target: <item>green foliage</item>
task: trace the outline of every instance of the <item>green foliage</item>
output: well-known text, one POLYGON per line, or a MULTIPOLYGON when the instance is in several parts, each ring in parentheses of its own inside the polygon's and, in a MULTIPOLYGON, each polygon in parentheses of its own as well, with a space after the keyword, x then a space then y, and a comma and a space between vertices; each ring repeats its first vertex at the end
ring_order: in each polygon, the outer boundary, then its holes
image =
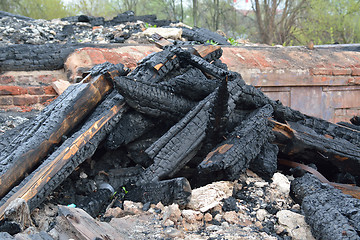
POLYGON ((128 192, 124 186, 123 185, 122 189, 126 195, 128 192))
POLYGON ((233 46, 238 46, 239 45, 238 42, 237 43, 235 39, 230 37, 229 39, 228 37, 228 42, 233 46))
POLYGON ((149 28, 157 28, 157 25, 152 25, 148 23, 145 23, 145 27, 146 29, 149 28))
POLYGON ((207 40, 206 43, 210 44, 215 46, 218 45, 218 42, 211 40, 207 40))
POLYGON ((46 19, 50 20, 51 19, 64 17, 70 15, 65 6, 61 0, 5 0, 1 0, 0 5, 0 10, 11 12, 15 14, 18 14, 26 16, 37 19, 46 19))
POLYGON ((341 43, 351 43, 360 42, 360 1, 356 0, 310 0, 307 15, 302 20, 300 24, 300 29, 297 33, 296 38, 296 43, 304 45, 311 40, 313 40, 315 44, 331 44, 336 42, 341 43))

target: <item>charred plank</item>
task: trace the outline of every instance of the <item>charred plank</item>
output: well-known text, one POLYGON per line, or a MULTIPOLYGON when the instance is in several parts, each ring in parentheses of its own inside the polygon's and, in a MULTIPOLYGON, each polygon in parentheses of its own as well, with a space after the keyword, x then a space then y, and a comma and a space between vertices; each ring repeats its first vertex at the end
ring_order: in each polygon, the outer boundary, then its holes
POLYGON ((181 119, 196 103, 183 97, 174 94, 170 92, 148 84, 141 82, 135 81, 128 77, 115 77, 114 81, 117 91, 124 96, 128 104, 136 110, 143 113, 156 117, 164 117, 172 119, 177 120, 181 119))
POLYGON ((360 200, 344 194, 340 191, 327 184, 322 183, 312 175, 307 173, 303 176, 295 179, 291 184, 291 190, 294 195, 296 200, 300 202, 305 214, 305 221, 311 226, 314 237, 321 239, 360 239, 359 235, 360 229, 360 200))
POLYGON ((340 138, 334 138, 330 136, 318 134, 316 131, 309 127, 302 125, 298 122, 288 122, 289 125, 273 122, 275 124, 273 130, 277 137, 275 142, 278 145, 281 152, 291 158, 295 159, 299 159, 317 164, 326 164, 330 166, 335 166, 342 172, 348 172, 356 176, 359 176, 360 160, 360 148, 344 139, 340 138))
POLYGON ((155 182, 147 183, 140 185, 133 189, 129 190, 128 194, 125 195, 125 199, 138 202, 147 203, 147 202, 156 203, 160 202, 165 205, 169 205, 175 203, 181 206, 185 206, 190 200, 191 194, 191 188, 190 184, 186 178, 180 177, 182 178, 177 178, 155 182))
POLYGON ((217 86, 219 86, 219 81, 214 79, 207 79, 203 73, 199 69, 191 68, 183 74, 171 79, 167 81, 164 81, 159 84, 159 87, 166 87, 166 89, 171 89, 172 92, 176 93, 195 101, 199 101, 203 99, 216 89, 217 86))
POLYGON ((151 166, 147 168, 140 178, 140 183, 156 181, 167 177, 171 177, 185 165, 197 153, 206 134, 205 132, 208 124, 209 115, 210 115, 209 111, 213 104, 216 97, 216 91, 202 101, 193 109, 180 121, 150 147, 146 151, 146 152, 154 162, 151 166))
POLYGON ((27 177, 16 187, 11 190, 0 202, 0 218, 5 208, 13 199, 20 198, 24 199, 29 204, 30 211, 40 204, 45 198, 49 194, 65 179, 66 179, 77 166, 88 158, 92 156, 100 143, 113 128, 120 118, 122 114, 126 109, 124 98, 115 91, 105 99, 95 110, 79 130, 70 137, 54 152, 34 171, 27 177))
POLYGON ((133 141, 142 135, 147 132, 155 126, 154 120, 136 111, 128 111, 121 119, 117 124, 112 132, 108 136, 105 143, 106 144, 106 148, 111 149, 116 149, 123 145, 125 145, 133 141))
POLYGON ((278 146, 269 142, 265 142, 258 156, 251 161, 250 164, 249 168, 260 176, 264 178, 269 180, 277 170, 277 157, 279 149, 278 146))
POLYGON ((261 151, 262 147, 271 135, 271 128, 268 122, 267 118, 272 116, 273 110, 270 105, 265 105, 262 109, 257 110, 231 133, 230 137, 219 145, 211 152, 207 156, 199 165, 198 168, 199 174, 206 175, 217 173, 219 177, 223 177, 227 179, 234 180, 238 178, 240 174, 248 168, 251 160, 253 160, 261 151))

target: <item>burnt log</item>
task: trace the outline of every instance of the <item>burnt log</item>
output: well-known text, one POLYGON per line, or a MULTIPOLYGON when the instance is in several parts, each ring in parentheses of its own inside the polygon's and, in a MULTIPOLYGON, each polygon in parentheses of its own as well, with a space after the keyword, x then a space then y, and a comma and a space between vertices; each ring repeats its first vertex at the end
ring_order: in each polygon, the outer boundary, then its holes
MULTIPOLYGON (((18 136, 14 138, 4 150, 0 154, 0 161, 1 165, 0 172, 0 197, 4 196, 10 188, 14 186, 23 177, 25 173, 29 173, 48 153, 55 145, 60 143, 63 137, 87 116, 113 87, 111 82, 107 80, 105 75, 99 75, 92 77, 90 75, 82 83, 71 86, 61 95, 47 107, 35 118, 31 120, 32 122, 27 124, 27 128, 23 129, 18 136)), ((119 75, 119 71, 112 71, 114 76, 119 75)))
POLYGON ((111 132, 114 126, 119 120, 122 114, 126 110, 124 98, 114 91, 93 112, 79 130, 74 133, 35 170, 18 185, 9 192, 0 202, 0 218, 10 202, 17 198, 22 198, 28 203, 30 210, 38 206, 45 198, 49 194, 64 180, 69 176, 78 165, 93 155, 98 146, 105 138, 108 133, 111 132))
POLYGON ((291 190, 296 200, 301 203, 302 208, 305 214, 305 221, 311 226, 314 237, 318 239, 360 239, 359 235, 360 229, 360 200, 344 194, 340 191, 327 184, 322 183, 311 174, 307 174, 292 181, 291 186, 291 190))
POLYGON ((278 153, 279 149, 278 146, 269 142, 265 142, 263 146, 259 155, 250 162, 249 169, 253 171, 259 175, 267 180, 270 180, 273 175, 277 170, 277 165, 278 153))
POLYGON ((174 78, 169 79, 168 81, 164 81, 159 83, 159 87, 170 90, 176 94, 181 95, 194 101, 199 101, 203 99, 216 89, 219 85, 219 81, 215 80, 207 79, 205 75, 198 69, 194 68, 191 68, 185 72, 185 73, 174 78))
POLYGON ((234 180, 238 178, 242 172, 248 168, 250 163, 261 151, 264 144, 271 136, 271 127, 268 123, 268 118, 272 116, 273 112, 273 108, 269 105, 265 105, 264 107, 254 112, 248 119, 243 122, 231 133, 229 137, 208 154, 204 160, 199 164, 198 168, 199 174, 208 176, 210 174, 215 177, 215 175, 221 179, 225 179, 234 180))
POLYGON ((107 149, 113 150, 118 148, 123 145, 125 145, 133 141, 142 135, 147 132, 155 126, 154 120, 138 112, 134 111, 128 111, 121 119, 117 124, 112 132, 108 136, 105 143, 107 149))
POLYGON ((277 137, 275 141, 279 147, 280 151, 290 159, 296 159, 317 164, 332 166, 334 166, 342 172, 347 172, 356 176, 359 176, 360 162, 360 148, 356 145, 349 142, 344 139, 338 138, 334 138, 328 135, 321 135, 314 130, 308 127, 295 122, 288 122, 288 125, 277 122, 273 122, 274 126, 273 131, 277 137))
POLYGON ((212 41, 216 42, 217 44, 224 45, 230 45, 226 38, 217 33, 215 33, 205 28, 195 28, 191 29, 184 27, 183 26, 183 31, 182 36, 190 41, 195 41, 203 44, 212 41))
POLYGON ((171 205, 173 202, 181 206, 185 206, 190 200, 191 194, 191 188, 190 184, 186 178, 180 177, 182 178, 177 178, 155 182, 147 183, 141 185, 131 190, 125 195, 125 199, 137 202, 147 203, 148 202, 156 204, 156 203, 160 202, 165 205, 171 205))
POLYGON ((148 182, 158 181, 167 177, 172 177, 193 158, 201 146, 202 142, 205 138, 210 115, 210 110, 216 99, 216 91, 203 100, 180 121, 150 147, 145 152, 153 159, 154 163, 144 171, 140 178, 139 185, 148 182))
POLYGON ((181 119, 196 103, 183 97, 173 94, 173 93, 148 84, 142 82, 136 81, 129 77, 115 77, 114 80, 115 86, 119 93, 124 96, 128 104, 133 108, 138 111, 149 115, 155 117, 165 117, 170 119, 177 120, 181 119))

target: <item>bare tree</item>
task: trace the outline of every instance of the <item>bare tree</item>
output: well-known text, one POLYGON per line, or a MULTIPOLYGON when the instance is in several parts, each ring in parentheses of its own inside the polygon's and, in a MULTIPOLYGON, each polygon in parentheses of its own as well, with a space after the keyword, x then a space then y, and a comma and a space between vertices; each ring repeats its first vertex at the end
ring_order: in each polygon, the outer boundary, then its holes
POLYGON ((252 3, 253 9, 255 13, 259 37, 262 43, 271 44, 275 43, 280 44, 289 42, 292 38, 292 34, 295 30, 297 26, 298 19, 301 15, 305 9, 306 4, 306 0, 253 0, 252 3))
POLYGON ((197 18, 198 4, 198 0, 192 0, 193 6, 192 12, 193 16, 193 25, 196 26, 197 26, 198 22, 197 23, 197 18))

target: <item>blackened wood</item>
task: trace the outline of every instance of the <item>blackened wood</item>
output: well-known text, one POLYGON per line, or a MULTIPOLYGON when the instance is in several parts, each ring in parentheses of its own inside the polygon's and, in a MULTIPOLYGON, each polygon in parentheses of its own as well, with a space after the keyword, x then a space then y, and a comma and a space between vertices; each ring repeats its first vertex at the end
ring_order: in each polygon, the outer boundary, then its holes
POLYGON ((125 199, 137 202, 148 203, 146 202, 156 203, 160 202, 165 205, 169 205, 175 203, 181 206, 185 206, 190 200, 191 194, 191 186, 186 178, 180 177, 182 178, 177 178, 155 182, 147 183, 141 185, 131 190, 125 195, 125 199))
POLYGON ((218 173, 218 177, 223 177, 227 179, 234 180, 238 178, 242 172, 248 168, 251 160, 253 160, 261 151, 262 147, 271 135, 271 129, 267 118, 271 117, 274 109, 269 105, 265 105, 264 107, 256 111, 246 120, 234 130, 228 138, 219 145, 211 152, 207 156, 199 165, 198 168, 200 174, 211 176, 212 178, 216 178, 214 173, 218 173))
POLYGON ((209 110, 213 105, 216 98, 216 91, 202 101, 193 109, 180 121, 150 147, 145 152, 153 159, 154 163, 149 167, 145 171, 141 176, 141 179, 139 184, 147 182, 156 181, 167 177, 171 177, 191 160, 191 159, 198 151, 206 135, 206 129, 208 125, 210 114, 209 110))
POLYGON ((166 117, 171 119, 178 120, 182 118, 192 107, 196 105, 196 102, 189 100, 168 91, 158 88, 158 87, 141 82, 136 81, 129 77, 115 77, 114 81, 117 91, 124 96, 128 104, 136 110, 143 113, 156 117, 166 117))
POLYGON ((128 150, 128 154, 131 159, 137 164, 141 165, 141 166, 146 168, 150 166, 153 162, 153 161, 145 152, 145 150, 149 148, 158 138, 146 138, 148 139, 144 139, 138 140, 126 145, 126 149, 128 150))
POLYGON ((290 158, 324 165, 335 166, 342 172, 348 172, 355 176, 359 176, 360 162, 360 147, 341 138, 333 138, 332 136, 319 134, 311 128, 294 122, 289 122, 289 125, 273 121, 274 125, 273 130, 276 136, 276 144, 278 145, 281 152, 290 158))
POLYGON ((219 87, 219 81, 214 79, 207 79, 203 73, 199 69, 191 68, 183 74, 176 77, 163 82, 159 83, 159 87, 165 87, 175 93, 186 97, 190 99, 195 101, 199 101, 203 99, 208 95, 215 90, 218 85, 219 87))
POLYGON ((179 59, 176 57, 174 52, 170 48, 164 49, 166 50, 149 55, 140 61, 138 66, 129 74, 129 77, 133 78, 134 80, 139 81, 151 83, 156 83, 161 81, 164 76, 175 68, 179 67, 179 59))
POLYGON ((21 182, 21 184, 11 190, 0 202, 0 219, 5 209, 11 201, 17 198, 22 198, 28 203, 30 210, 38 206, 45 198, 49 194, 64 180, 68 177, 77 166, 88 158, 92 156, 100 143, 104 140, 107 134, 112 131, 113 127, 119 120, 122 114, 126 110, 125 101, 115 90, 99 105, 79 130, 70 137, 54 152, 33 172, 21 182))
POLYGON ((110 169, 110 170, 106 172, 109 174, 109 179, 108 177, 109 183, 116 190, 117 190, 121 187, 129 185, 134 185, 138 179, 140 175, 144 170, 140 165, 136 165, 138 166, 125 168, 110 169))
POLYGON ((155 124, 153 119, 136 111, 128 111, 121 119, 114 128, 114 129, 108 136, 106 140, 106 148, 114 150, 121 146, 129 143, 133 141, 154 127, 155 124))
POLYGON ((350 119, 350 122, 355 125, 358 126, 360 126, 360 116, 354 116, 354 117, 350 119))
POLYGON ((111 198, 114 193, 114 190, 109 184, 110 188, 106 188, 104 187, 97 190, 97 191, 90 194, 83 199, 79 203, 75 203, 78 207, 83 209, 85 211, 92 217, 96 218, 101 211, 102 211, 106 204, 110 202, 111 198))
POLYGON ((110 225, 108 223, 96 221, 88 214, 83 210, 79 208, 72 208, 64 206, 59 206, 59 216, 63 219, 56 227, 59 232, 64 232, 64 231, 68 234, 72 235, 71 238, 80 239, 82 240, 93 239, 120 240, 124 239, 123 234, 118 231, 110 225))
POLYGON ((234 72, 228 71, 211 64, 207 61, 200 57, 194 55, 187 51, 180 48, 174 48, 173 50, 183 63, 184 64, 190 64, 199 69, 209 74, 214 77, 218 78, 219 79, 224 79, 228 76, 231 81, 234 77, 235 78, 240 76, 240 74, 234 72))
POLYGON ((250 164, 249 168, 260 176, 268 180, 270 180, 275 172, 277 171, 277 157, 279 149, 277 145, 269 143, 270 142, 265 142, 258 156, 250 162, 250 164))
POLYGON ((190 41, 194 41, 199 42, 204 44, 211 40, 221 45, 230 45, 226 38, 217 33, 215 33, 205 28, 195 28, 191 29, 184 27, 183 28, 182 38, 183 37, 187 38, 190 41))
POLYGON ((312 175, 307 173, 307 174, 292 181, 291 186, 291 190, 297 201, 299 201, 305 214, 305 221, 311 226, 314 237, 318 239, 360 239, 359 235, 360 229, 360 200, 344 194, 340 191, 327 184, 322 183, 312 175))

